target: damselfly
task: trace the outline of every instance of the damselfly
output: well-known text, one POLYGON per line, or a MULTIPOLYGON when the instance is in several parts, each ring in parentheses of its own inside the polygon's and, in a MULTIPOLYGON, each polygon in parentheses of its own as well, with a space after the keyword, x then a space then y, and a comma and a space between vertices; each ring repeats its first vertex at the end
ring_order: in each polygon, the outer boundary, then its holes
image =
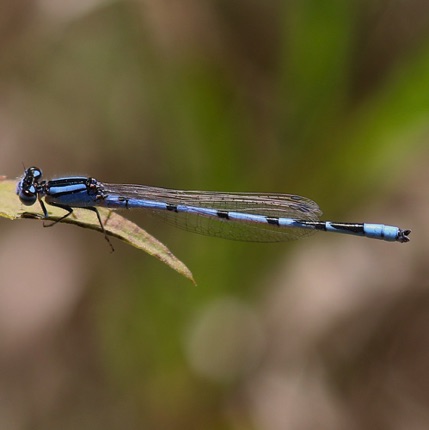
POLYGON ((368 223, 347 223, 318 220, 321 212, 317 204, 308 198, 290 194, 262 193, 235 193, 192 191, 185 191, 140 185, 103 183, 91 177, 76 176, 59 178, 50 180, 42 180, 42 170, 36 167, 29 167, 17 184, 17 194, 24 205, 31 206, 38 201, 46 219, 48 215, 45 203, 66 210, 64 216, 54 222, 54 224, 73 214, 73 208, 83 208, 95 212, 103 232, 108 239, 97 207, 104 207, 112 209, 128 209, 137 208, 150 211, 181 228, 202 234, 236 240, 263 242, 277 242, 300 238, 318 230, 365 237, 393 242, 408 242, 410 230, 388 225, 368 223))

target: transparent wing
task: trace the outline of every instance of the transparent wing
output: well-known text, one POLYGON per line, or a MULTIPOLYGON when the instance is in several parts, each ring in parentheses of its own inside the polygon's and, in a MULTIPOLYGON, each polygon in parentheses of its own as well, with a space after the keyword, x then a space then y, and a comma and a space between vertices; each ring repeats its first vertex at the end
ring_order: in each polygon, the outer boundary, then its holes
MULTIPOLYGON (((103 184, 104 193, 129 198, 162 202, 173 205, 207 208, 223 211, 230 211, 272 217, 276 217, 315 221, 319 219, 321 212, 317 204, 308 198, 290 194, 264 193, 233 193, 194 191, 185 191, 139 185, 115 184, 103 184)), ((192 213, 148 209, 147 212, 179 228, 205 235, 220 237, 232 240, 264 242, 274 242, 292 240, 315 232, 307 229, 280 227, 272 224, 230 220, 213 216, 205 216, 192 213)))

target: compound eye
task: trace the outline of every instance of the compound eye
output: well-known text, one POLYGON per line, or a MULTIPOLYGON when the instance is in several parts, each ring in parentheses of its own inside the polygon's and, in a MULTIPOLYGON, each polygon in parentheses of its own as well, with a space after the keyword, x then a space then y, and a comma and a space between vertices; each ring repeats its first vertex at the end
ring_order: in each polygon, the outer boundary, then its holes
POLYGON ((36 201, 37 197, 37 193, 35 187, 32 185, 25 189, 24 191, 21 187, 18 191, 18 195, 20 200, 23 205, 29 206, 33 205, 36 201))
POLYGON ((31 176, 37 182, 42 176, 42 171, 37 167, 31 166, 33 167, 28 168, 26 174, 27 172, 27 176, 31 176))

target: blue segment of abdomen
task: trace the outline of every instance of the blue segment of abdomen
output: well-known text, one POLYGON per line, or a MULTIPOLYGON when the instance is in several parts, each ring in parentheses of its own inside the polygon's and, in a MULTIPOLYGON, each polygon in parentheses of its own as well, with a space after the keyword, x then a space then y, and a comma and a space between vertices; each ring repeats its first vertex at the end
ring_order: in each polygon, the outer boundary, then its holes
POLYGON ((396 241, 398 237, 399 231, 397 227, 387 225, 377 224, 364 223, 365 236, 372 238, 382 238, 387 241, 396 241))
POLYGON ((125 198, 120 196, 112 195, 108 195, 102 198, 97 202, 97 206, 102 206, 114 209, 130 209, 134 208, 147 209, 154 209, 163 210, 167 209, 167 204, 163 202, 159 202, 150 200, 139 199, 129 198, 125 198))

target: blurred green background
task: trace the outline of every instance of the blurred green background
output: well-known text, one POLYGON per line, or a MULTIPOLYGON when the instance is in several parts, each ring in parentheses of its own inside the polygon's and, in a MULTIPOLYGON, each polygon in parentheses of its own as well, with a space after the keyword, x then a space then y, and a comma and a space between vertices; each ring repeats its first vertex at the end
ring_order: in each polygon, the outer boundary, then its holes
POLYGON ((0 222, 0 427, 7 429, 163 429, 428 428, 429 380, 427 375, 429 307, 425 258, 427 249, 427 177, 429 117, 429 3, 419 0, 196 1, 19 0, 0 3, 0 173, 15 178, 29 165, 41 166, 46 176, 87 174, 107 182, 126 182, 185 189, 286 192, 303 195, 318 201, 328 220, 380 222, 413 229, 411 244, 401 245, 323 234, 296 243, 276 244, 237 243, 185 233, 132 212, 124 214, 163 241, 193 271, 198 287, 144 253, 116 241, 113 255, 101 235, 68 225, 43 230, 38 222, 0 222))

